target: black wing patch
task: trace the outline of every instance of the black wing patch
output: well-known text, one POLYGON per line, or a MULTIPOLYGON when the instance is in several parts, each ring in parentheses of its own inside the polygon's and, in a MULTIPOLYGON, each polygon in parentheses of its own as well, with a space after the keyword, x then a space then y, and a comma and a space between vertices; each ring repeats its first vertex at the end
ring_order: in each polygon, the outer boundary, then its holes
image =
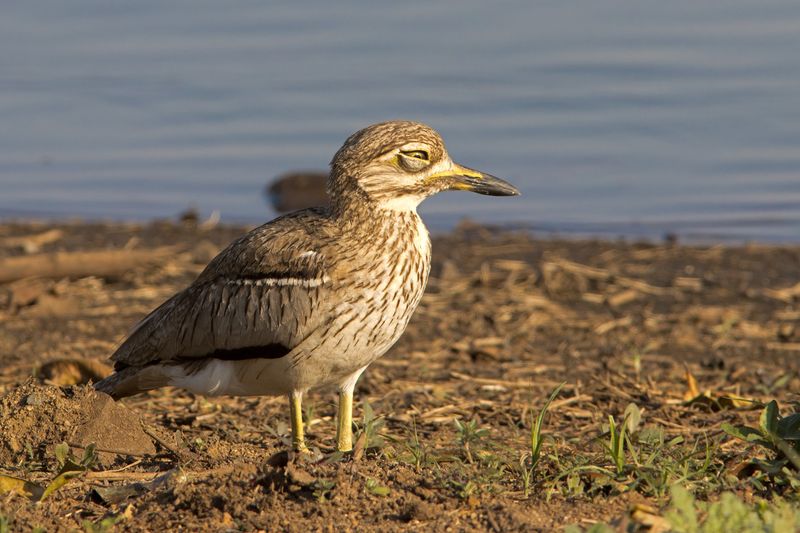
MULTIPOLYGON (((256 346, 250 346, 231 349, 218 349, 213 352, 197 357, 179 357, 174 359, 173 363, 204 363, 211 359, 217 359, 230 361, 234 361, 250 359, 278 359, 287 355, 292 350, 281 343, 271 343, 266 345, 256 346)), ((118 372, 131 366, 118 360, 114 365, 114 370, 118 372)))
POLYGON ((292 350, 282 344, 278 343, 271 343, 266 345, 256 346, 250 346, 231 349, 218 349, 201 357, 205 358, 212 358, 232 361, 250 359, 278 359, 287 355, 292 350))

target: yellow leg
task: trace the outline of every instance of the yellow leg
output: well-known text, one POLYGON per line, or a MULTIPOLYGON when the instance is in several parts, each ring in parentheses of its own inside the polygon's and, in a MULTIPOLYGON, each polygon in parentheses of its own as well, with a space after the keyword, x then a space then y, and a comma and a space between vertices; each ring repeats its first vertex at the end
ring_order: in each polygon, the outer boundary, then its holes
POLYGON ((353 449, 352 421, 353 411, 353 393, 357 380, 366 368, 366 366, 357 370, 352 374, 346 377, 344 381, 339 384, 339 399, 337 423, 337 451, 347 452, 353 449))
POLYGON ((337 421, 337 450, 344 452, 351 451, 353 447, 352 438, 352 424, 353 402, 353 396, 352 389, 348 391, 340 391, 339 396, 338 414, 337 421))
POLYGON ((300 452, 308 452, 304 439, 304 428, 302 414, 302 397, 303 393, 300 391, 293 391, 289 397, 290 402, 291 422, 292 444, 294 450, 300 452))

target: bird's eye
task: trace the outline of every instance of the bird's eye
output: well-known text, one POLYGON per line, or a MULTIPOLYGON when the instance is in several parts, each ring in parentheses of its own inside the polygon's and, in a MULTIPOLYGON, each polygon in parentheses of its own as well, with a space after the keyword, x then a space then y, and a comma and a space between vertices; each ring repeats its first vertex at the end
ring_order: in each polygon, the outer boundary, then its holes
POLYGON ((429 161, 429 155, 426 151, 420 150, 412 150, 410 151, 404 151, 401 153, 405 156, 425 161, 429 161))

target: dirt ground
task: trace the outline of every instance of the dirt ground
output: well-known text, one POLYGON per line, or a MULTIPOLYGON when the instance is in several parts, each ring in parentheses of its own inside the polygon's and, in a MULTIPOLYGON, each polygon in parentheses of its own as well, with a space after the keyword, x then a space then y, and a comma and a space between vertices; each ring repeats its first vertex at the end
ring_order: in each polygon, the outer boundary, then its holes
POLYGON ((682 483, 700 500, 714 500, 727 489, 748 502, 790 495, 790 489, 755 471, 752 459, 769 458, 764 451, 724 434, 722 424, 757 426, 762 404, 776 398, 783 412, 797 410, 800 396, 800 246, 687 247, 671 241, 661 244, 536 239, 528 235, 462 224, 454 233, 433 238, 434 266, 427 293, 400 343, 368 369, 356 388, 357 447, 351 456, 334 453, 334 391, 316 391, 306 399, 305 416, 312 457, 288 455, 288 404, 284 398, 202 398, 177 390, 161 390, 114 403, 85 384, 109 371, 103 364, 129 329, 150 310, 193 279, 217 251, 247 228, 201 225, 188 221, 141 224, 4 224, 0 232, 0 474, 29 481, 30 490, 0 491, 0 518, 13 531, 125 530, 242 531, 551 531, 573 523, 585 528, 599 521, 621 530, 646 530, 669 503, 669 485, 682 483), (64 441, 77 464, 93 443, 98 457, 88 457, 75 477, 40 502, 34 502, 64 462, 64 441), (531 461, 531 425, 552 389, 566 381, 544 420, 544 442, 539 463, 531 461), (608 449, 610 416, 621 425, 627 409, 631 437, 620 469, 608 449))

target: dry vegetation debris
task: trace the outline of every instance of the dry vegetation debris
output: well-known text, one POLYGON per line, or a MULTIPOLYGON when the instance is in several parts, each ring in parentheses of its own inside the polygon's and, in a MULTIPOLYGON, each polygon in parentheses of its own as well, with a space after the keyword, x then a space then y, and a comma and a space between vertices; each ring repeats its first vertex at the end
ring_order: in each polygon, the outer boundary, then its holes
POLYGON ((333 453, 334 395, 324 391, 312 395, 304 413, 309 440, 317 451, 310 461, 288 457, 284 398, 203 398, 168 389, 129 399, 103 415, 95 394, 81 384, 109 371, 104 362, 124 333, 149 310, 192 280, 214 254, 243 229, 158 223, 148 225, 5 225, 0 229, 0 391, 3 395, 0 474, 44 486, 63 468, 64 441, 78 457, 89 443, 70 432, 91 412, 140 427, 142 448, 128 446, 136 439, 116 430, 117 442, 102 442, 103 434, 93 434, 97 453, 72 480, 39 505, 10 490, 0 495, 0 519, 21 527, 56 529, 110 527, 267 530, 347 529, 552 530, 572 523, 586 529, 596 522, 611 522, 616 529, 663 530, 685 520, 711 524, 711 516, 740 505, 762 522, 799 519, 796 466, 773 435, 792 445, 798 442, 793 423, 800 392, 800 247, 692 247, 619 242, 536 240, 527 235, 467 225, 434 240, 434 268, 429 288, 406 334, 392 351, 369 368, 359 385, 358 443, 352 457, 333 453), (563 387, 544 412, 547 397, 563 382, 563 387), (776 399, 773 419, 762 413, 776 399))

